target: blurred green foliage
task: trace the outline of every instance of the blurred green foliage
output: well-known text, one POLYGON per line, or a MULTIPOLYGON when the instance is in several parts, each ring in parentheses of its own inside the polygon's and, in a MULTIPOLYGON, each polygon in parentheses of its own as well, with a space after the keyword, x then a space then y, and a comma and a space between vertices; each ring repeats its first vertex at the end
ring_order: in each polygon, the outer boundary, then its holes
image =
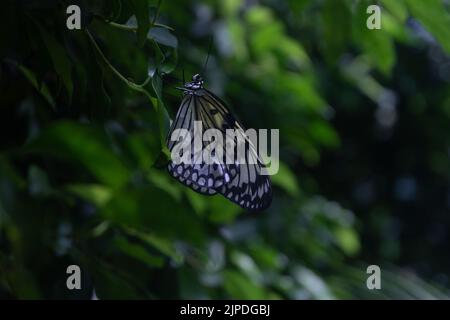
POLYGON ((449 162, 450 74, 450 19, 448 3, 440 0, 382 0, 382 30, 366 29, 367 7, 373 1, 359 0, 170 1, 124 0, 102 1, 6 0, 0 14, 0 298, 92 298, 93 290, 98 298, 235 298, 239 299, 448 298, 450 261, 448 257, 450 216, 449 162), (197 194, 170 178, 165 169, 168 154, 164 142, 169 123, 180 103, 181 95, 176 89, 184 71, 187 76, 203 71, 208 88, 228 101, 234 113, 250 128, 280 128, 280 172, 272 178, 275 190, 273 205, 265 212, 250 215, 220 196, 208 197, 197 194), (83 273, 82 290, 66 290, 66 267, 72 264, 80 265, 83 273), (382 291, 366 289, 366 267, 374 263, 382 268, 382 291), (79 4, 82 14, 82 30, 66 29, 67 5, 79 4), (208 64, 204 70, 210 40, 212 44, 208 64))

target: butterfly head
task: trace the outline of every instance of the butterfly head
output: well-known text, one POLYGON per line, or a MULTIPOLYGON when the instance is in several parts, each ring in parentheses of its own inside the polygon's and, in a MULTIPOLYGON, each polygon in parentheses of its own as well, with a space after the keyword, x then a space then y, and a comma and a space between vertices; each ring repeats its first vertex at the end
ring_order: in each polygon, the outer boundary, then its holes
POLYGON ((203 81, 202 77, 198 74, 194 74, 192 78, 192 81, 185 83, 184 87, 185 89, 185 90, 189 91, 201 89, 203 86, 203 81))

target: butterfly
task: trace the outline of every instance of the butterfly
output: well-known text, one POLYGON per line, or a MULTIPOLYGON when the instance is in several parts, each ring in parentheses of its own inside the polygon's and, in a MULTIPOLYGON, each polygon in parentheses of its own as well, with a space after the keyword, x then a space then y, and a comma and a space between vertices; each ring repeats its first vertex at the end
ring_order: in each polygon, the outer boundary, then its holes
POLYGON ((167 146, 172 155, 167 167, 170 174, 180 182, 197 192, 206 195, 221 194, 248 211, 258 211, 266 209, 271 203, 272 197, 272 191, 271 182, 268 175, 262 174, 262 170, 265 166, 258 154, 254 145, 245 132, 242 125, 230 112, 223 101, 203 86, 203 79, 199 74, 195 74, 190 82, 185 83, 183 87, 177 89, 183 90, 183 98, 175 119, 170 128, 167 140, 167 146), (208 146, 201 136, 206 133, 208 129, 218 129, 228 143, 219 146, 221 152, 211 152, 211 156, 207 164, 202 157, 202 150, 208 146), (188 145, 186 155, 189 161, 174 161, 173 154, 179 152, 176 148, 181 144, 188 145), (202 144, 202 148, 196 150, 189 145, 195 144, 196 138, 202 144), (237 158, 238 149, 244 147, 244 156, 237 158), (195 125, 201 121, 202 126, 201 130, 195 130, 195 125), (185 135, 180 134, 180 129, 184 129, 185 135), (231 128, 234 135, 229 134, 231 128), (228 156, 231 161, 226 161, 228 156))

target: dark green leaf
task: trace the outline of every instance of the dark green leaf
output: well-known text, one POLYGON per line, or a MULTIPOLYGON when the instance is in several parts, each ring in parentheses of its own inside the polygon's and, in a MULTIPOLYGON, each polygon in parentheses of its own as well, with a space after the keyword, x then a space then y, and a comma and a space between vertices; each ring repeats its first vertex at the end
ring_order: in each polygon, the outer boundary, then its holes
POLYGON ((119 187, 125 184, 129 177, 129 171, 113 152, 111 146, 108 144, 106 136, 99 131, 89 126, 66 121, 62 121, 54 124, 43 131, 29 146, 30 150, 44 154, 56 155, 65 159, 79 162, 88 170, 100 181, 113 187, 119 187))
POLYGON ((72 72, 72 63, 66 50, 62 44, 51 34, 38 24, 38 29, 45 44, 52 60, 55 72, 60 76, 69 96, 69 100, 71 100, 73 91, 72 72))
POLYGON ((136 18, 137 24, 137 37, 139 46, 144 46, 151 24, 149 13, 150 13, 150 9, 147 0, 130 0, 136 18))

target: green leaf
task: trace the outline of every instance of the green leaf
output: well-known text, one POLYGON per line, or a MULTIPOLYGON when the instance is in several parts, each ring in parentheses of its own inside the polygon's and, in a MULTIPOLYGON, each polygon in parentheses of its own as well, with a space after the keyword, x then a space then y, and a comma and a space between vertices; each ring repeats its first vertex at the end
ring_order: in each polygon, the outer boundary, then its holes
POLYGON ((107 187, 102 185, 94 184, 74 184, 66 186, 67 190, 86 200, 91 202, 97 206, 100 207, 109 201, 112 195, 111 190, 107 187))
POLYGON ((218 196, 210 197, 207 201, 210 212, 208 216, 209 220, 215 223, 228 223, 232 222, 237 215, 242 211, 241 207, 220 195, 216 195, 218 196))
POLYGON ((128 180, 130 172, 113 152, 111 147, 108 143, 107 138, 103 133, 93 127, 72 122, 66 121, 60 121, 44 129, 38 137, 29 144, 29 150, 35 152, 57 156, 72 161, 76 161, 80 163, 96 177, 100 181, 112 187, 119 187, 125 184, 128 180))
POLYGON ((338 136, 334 129, 326 122, 321 120, 318 120, 311 123, 309 127, 309 132, 312 137, 317 143, 327 147, 336 147, 339 145, 340 141, 338 136))
POLYGON ((351 33, 350 29, 351 13, 345 1, 326 0, 321 12, 322 18, 320 26, 322 27, 322 40, 321 44, 323 49, 322 52, 327 60, 331 63, 334 63, 338 61, 346 48, 348 43, 348 39, 351 33))
POLYGON ((299 103, 293 106, 295 108, 307 108, 315 112, 324 110, 324 109, 327 104, 323 97, 319 93, 315 87, 314 80, 308 77, 302 76, 299 77, 297 74, 289 73, 282 73, 276 86, 277 90, 287 92, 295 98, 295 102, 299 103))
POLYGON ((450 17, 448 9, 444 4, 445 2, 441 0, 429 0, 425 1, 411 0, 406 0, 410 13, 421 22, 426 29, 431 33, 442 46, 447 53, 450 53, 450 17))
POLYGON ((164 257, 158 256, 151 254, 142 246, 138 244, 130 242, 126 238, 121 236, 114 237, 114 245, 121 251, 129 256, 146 264, 149 266, 158 267, 162 267, 164 264, 164 257))
POLYGON ((325 281, 311 270, 307 268, 299 266, 294 272, 296 280, 311 294, 313 298, 318 299, 333 299, 334 297, 330 290, 330 289, 325 281))
POLYGON ((255 262, 252 257, 240 251, 233 251, 230 256, 230 259, 234 264, 237 267, 250 279, 256 283, 262 281, 263 275, 259 267, 255 262))
POLYGON ((255 243, 250 245, 249 250, 256 264, 261 268, 267 268, 271 269, 278 270, 283 266, 282 262, 281 255, 276 249, 263 244, 255 243))
POLYGON ((16 259, 11 259, 5 255, 0 251, 0 285, 3 281, 9 285, 12 294, 18 299, 29 299, 34 300, 43 298, 38 285, 35 278, 36 275, 26 268, 16 259))
POLYGON ((130 151, 137 162, 142 169, 147 171, 154 164, 158 157, 161 149, 160 142, 156 135, 149 132, 140 132, 138 133, 134 133, 129 135, 127 139, 127 144, 130 151))
POLYGON ((134 284, 130 283, 130 279, 131 275, 125 274, 114 268, 113 266, 100 261, 100 260, 91 258, 90 261, 92 265, 90 269, 93 279, 94 288, 97 296, 100 300, 107 299, 138 299, 143 297, 142 293, 138 289, 134 284))
POLYGON ((277 185, 282 188, 292 196, 294 197, 298 197, 300 193, 300 189, 297 182, 296 178, 294 174, 285 163, 280 162, 279 165, 279 169, 278 173, 272 176, 271 177, 272 181, 274 185, 277 185))
POLYGON ((352 27, 354 41, 359 45, 365 56, 367 56, 373 66, 386 75, 390 74, 396 60, 395 48, 394 47, 393 40, 387 30, 383 29, 383 27, 379 30, 369 30, 366 25, 367 17, 366 8, 367 10, 367 3, 363 1, 358 3, 355 10, 354 23, 352 27))
POLYGON ((174 199, 181 200, 181 189, 182 187, 178 185, 173 183, 174 182, 173 178, 169 176, 166 172, 162 172, 158 170, 152 169, 154 170, 149 171, 148 176, 149 181, 151 181, 153 185, 154 185, 163 190, 172 196, 174 199))
POLYGON ((128 234, 136 237, 158 250, 165 255, 173 259, 176 263, 181 263, 182 257, 175 249, 172 242, 168 240, 153 234, 147 232, 143 232, 132 228, 127 228, 125 229, 128 234))
POLYGON ((150 9, 147 0, 130 0, 136 19, 137 23, 137 34, 138 44, 142 47, 145 43, 151 24, 149 13, 150 13, 150 9))
POLYGON ((210 198, 205 197, 189 188, 184 188, 183 186, 183 190, 186 196, 192 207, 197 214, 201 216, 205 213, 208 207, 208 202, 210 198))
POLYGON ((390 0, 382 0, 382 6, 388 10, 389 12, 403 23, 405 22, 408 16, 407 7, 406 9, 405 2, 402 0, 398 0, 394 1, 390 0))
POLYGON ((42 95, 52 108, 53 109, 55 109, 55 103, 53 98, 49 90, 48 86, 44 83, 39 84, 36 75, 29 69, 22 65, 17 65, 18 68, 26 78, 38 92, 42 95))
POLYGON ((339 227, 335 232, 336 239, 339 245, 344 252, 349 255, 353 255, 357 253, 358 252, 360 248, 360 244, 357 233, 351 228, 343 227, 339 227))
POLYGON ((262 286, 256 284, 252 281, 242 274, 236 271, 232 270, 227 270, 223 272, 224 287, 225 291, 229 294, 229 296, 235 299, 266 299, 266 294, 262 286))
POLYGON ((60 76, 68 94, 69 100, 70 101, 72 97, 73 92, 72 71, 72 64, 68 54, 65 49, 55 37, 38 24, 37 25, 40 33, 50 55, 54 68, 55 72, 60 76))
POLYGON ((163 45, 176 49, 178 46, 178 41, 176 37, 166 28, 160 27, 152 27, 148 33, 148 37, 163 45))

